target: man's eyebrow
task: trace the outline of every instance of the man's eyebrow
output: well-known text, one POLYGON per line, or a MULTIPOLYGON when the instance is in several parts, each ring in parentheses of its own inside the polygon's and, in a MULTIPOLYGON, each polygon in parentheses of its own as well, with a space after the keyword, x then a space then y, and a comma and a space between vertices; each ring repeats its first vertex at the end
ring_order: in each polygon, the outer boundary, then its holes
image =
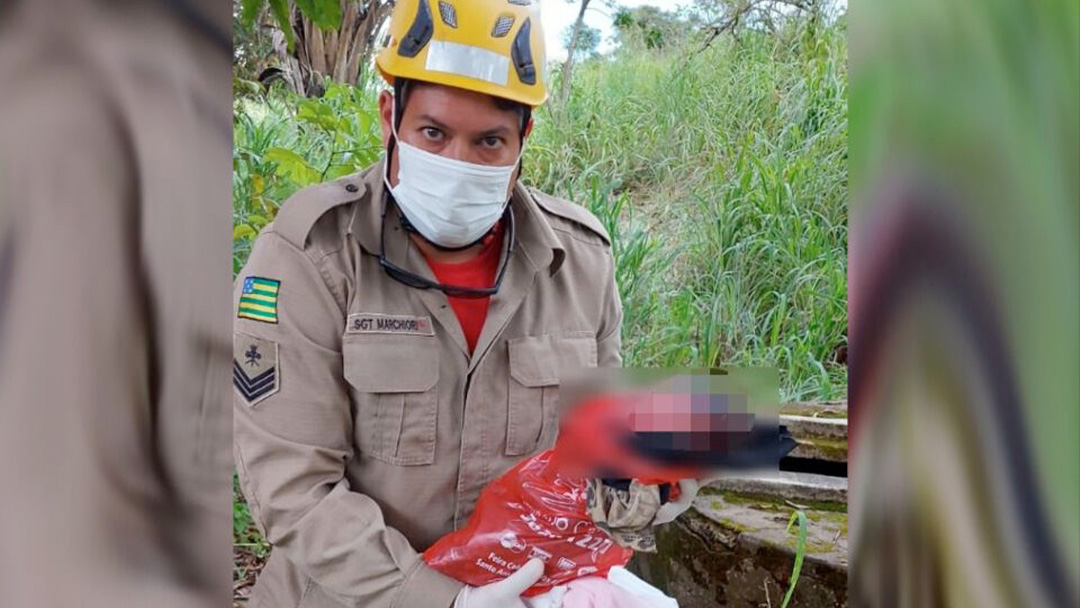
MULTIPOLYGON (((421 114, 417 119, 423 123, 429 123, 433 126, 445 132, 453 132, 451 128, 429 114, 421 114)), ((510 128, 504 125, 502 125, 486 130, 480 133, 476 138, 481 138, 504 135, 510 131, 510 128)))
POLYGON ((497 127, 483 131, 480 135, 481 138, 502 135, 506 134, 510 129, 504 125, 502 125, 497 127))
POLYGON ((430 123, 441 130, 446 131, 452 130, 449 127, 430 115, 428 114, 421 114, 418 118, 421 122, 425 122, 430 123))

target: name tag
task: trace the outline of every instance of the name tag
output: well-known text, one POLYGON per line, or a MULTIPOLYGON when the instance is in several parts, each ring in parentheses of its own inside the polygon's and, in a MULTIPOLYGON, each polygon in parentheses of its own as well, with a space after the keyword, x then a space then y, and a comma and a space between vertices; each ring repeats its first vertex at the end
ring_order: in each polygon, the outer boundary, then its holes
POLYGON ((419 317, 404 315, 391 315, 376 313, 358 313, 347 316, 346 334, 383 333, 434 336, 434 333, 430 317, 419 317))

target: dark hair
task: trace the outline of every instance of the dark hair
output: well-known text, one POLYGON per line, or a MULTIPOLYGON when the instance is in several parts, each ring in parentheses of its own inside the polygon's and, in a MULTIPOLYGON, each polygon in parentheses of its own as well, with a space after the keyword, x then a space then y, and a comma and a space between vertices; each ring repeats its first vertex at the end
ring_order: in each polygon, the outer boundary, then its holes
MULTIPOLYGON (((403 115, 403 111, 409 95, 415 86, 432 84, 424 81, 395 77, 393 86, 396 103, 396 116, 393 117, 395 129, 399 128, 403 115)), ((524 140, 525 130, 531 117, 532 110, 530 106, 508 99, 492 96, 493 101, 498 109, 504 111, 515 111, 519 117, 520 132, 519 134, 522 141, 524 140)))

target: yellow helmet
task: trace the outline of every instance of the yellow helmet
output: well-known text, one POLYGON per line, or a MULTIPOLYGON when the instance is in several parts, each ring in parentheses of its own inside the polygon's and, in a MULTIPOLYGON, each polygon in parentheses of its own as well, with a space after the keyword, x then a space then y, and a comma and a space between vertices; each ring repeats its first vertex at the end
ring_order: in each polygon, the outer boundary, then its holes
POLYGON ((392 14, 389 45, 376 56, 376 65, 386 81, 393 84, 395 77, 431 82, 478 92, 518 102, 533 107, 541 105, 547 99, 545 49, 538 0, 398 0, 392 14))

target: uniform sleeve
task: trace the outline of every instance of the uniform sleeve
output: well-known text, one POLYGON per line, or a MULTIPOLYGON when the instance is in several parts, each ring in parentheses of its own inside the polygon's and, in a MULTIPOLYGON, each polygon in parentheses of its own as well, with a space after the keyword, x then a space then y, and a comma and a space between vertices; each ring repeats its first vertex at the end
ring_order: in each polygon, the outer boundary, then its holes
POLYGON ((254 518, 272 544, 317 584, 349 606, 447 608, 463 585, 429 568, 401 533, 385 524, 378 504, 349 484, 344 471, 353 455, 354 422, 342 369, 341 338, 345 316, 316 263, 271 230, 258 238, 246 267, 238 276, 234 292, 234 440, 238 474, 254 518))
POLYGON ((622 367, 621 344, 621 329, 623 314, 620 297, 615 278, 615 265, 609 249, 606 258, 606 264, 604 301, 602 315, 597 336, 598 350, 598 356, 597 361, 598 367, 622 367))

